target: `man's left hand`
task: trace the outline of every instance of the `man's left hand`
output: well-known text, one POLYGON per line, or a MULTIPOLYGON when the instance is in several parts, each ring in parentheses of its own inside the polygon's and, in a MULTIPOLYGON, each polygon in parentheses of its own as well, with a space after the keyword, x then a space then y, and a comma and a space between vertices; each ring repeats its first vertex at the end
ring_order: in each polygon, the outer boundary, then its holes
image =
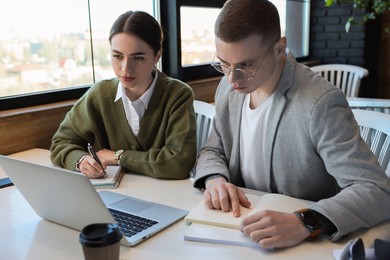
POLYGON ((256 242, 263 248, 270 249, 288 247, 298 244, 310 235, 310 231, 305 227, 295 214, 291 213, 292 214, 268 210, 262 210, 244 218, 240 225, 240 230, 256 242))

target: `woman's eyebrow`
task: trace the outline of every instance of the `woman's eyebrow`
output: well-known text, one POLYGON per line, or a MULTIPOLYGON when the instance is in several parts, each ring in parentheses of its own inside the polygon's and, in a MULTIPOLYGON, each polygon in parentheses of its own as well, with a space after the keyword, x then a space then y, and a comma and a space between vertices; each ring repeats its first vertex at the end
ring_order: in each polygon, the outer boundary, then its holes
POLYGON ((140 55, 146 55, 146 53, 142 52, 138 52, 130 54, 133 56, 140 55))
MULTIPOLYGON (((132 56, 141 55, 145 55, 145 53, 143 52, 138 52, 130 54, 132 56)), ((123 53, 117 50, 113 49, 111 51, 118 54, 122 54, 123 56, 123 53)))
POLYGON ((114 49, 113 49, 110 51, 117 53, 121 53, 121 52, 114 49))

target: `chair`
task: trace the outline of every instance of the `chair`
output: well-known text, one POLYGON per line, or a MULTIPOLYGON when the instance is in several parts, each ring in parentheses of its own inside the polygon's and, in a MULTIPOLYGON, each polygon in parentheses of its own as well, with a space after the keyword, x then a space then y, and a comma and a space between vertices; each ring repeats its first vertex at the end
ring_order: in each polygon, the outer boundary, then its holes
POLYGON ((386 172, 386 173, 390 178, 390 169, 389 165, 390 153, 390 115, 374 111, 356 109, 352 109, 355 118, 357 122, 360 127, 361 135, 365 142, 367 143, 371 150, 377 158, 380 164, 386 172))
POLYGON ((375 111, 384 113, 389 114, 390 114, 390 99, 385 99, 369 98, 353 97, 349 97, 351 98, 347 98, 349 105, 352 109, 359 109, 375 111))
POLYGON ((346 97, 357 97, 359 93, 360 84, 362 78, 368 75, 368 70, 364 68, 358 66, 345 64, 328 64, 324 65, 311 66, 312 70, 318 73, 322 76, 327 80, 342 90, 346 97))
POLYGON ((195 100, 194 103, 194 107, 196 119, 197 129, 197 153, 198 155, 200 151, 206 142, 210 132, 212 123, 215 113, 215 106, 212 104, 205 102, 197 100, 195 100))

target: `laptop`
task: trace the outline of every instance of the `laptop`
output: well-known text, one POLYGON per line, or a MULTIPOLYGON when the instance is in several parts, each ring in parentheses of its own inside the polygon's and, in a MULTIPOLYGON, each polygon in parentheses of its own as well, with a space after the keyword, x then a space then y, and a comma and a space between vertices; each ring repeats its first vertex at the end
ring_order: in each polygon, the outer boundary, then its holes
POLYGON ((45 166, 5 156, 0 155, 0 166, 8 176, 37 214, 44 219, 80 231, 88 224, 97 223, 118 223, 124 234, 121 244, 125 246, 134 246, 184 217, 189 211, 151 202, 109 191, 97 191, 88 178, 80 174, 60 168, 45 166))

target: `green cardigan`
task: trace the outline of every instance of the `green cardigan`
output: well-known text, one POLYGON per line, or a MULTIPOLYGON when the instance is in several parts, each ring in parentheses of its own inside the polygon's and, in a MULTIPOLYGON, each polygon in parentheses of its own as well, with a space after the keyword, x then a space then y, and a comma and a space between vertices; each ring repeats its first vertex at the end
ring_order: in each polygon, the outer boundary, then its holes
POLYGON ((125 149, 120 162, 121 166, 130 172, 148 175, 156 178, 175 179, 183 179, 188 177, 196 158, 196 124, 193 106, 193 93, 190 87, 182 82, 159 73, 155 88, 146 111, 141 121, 138 136, 134 135, 127 121, 122 101, 118 100, 114 103, 119 81, 115 79, 101 81, 90 88, 68 113, 53 137, 51 148, 51 159, 54 164, 74 171, 78 160, 87 153, 87 142, 91 143, 97 151, 104 148, 116 151, 121 149, 125 149))

